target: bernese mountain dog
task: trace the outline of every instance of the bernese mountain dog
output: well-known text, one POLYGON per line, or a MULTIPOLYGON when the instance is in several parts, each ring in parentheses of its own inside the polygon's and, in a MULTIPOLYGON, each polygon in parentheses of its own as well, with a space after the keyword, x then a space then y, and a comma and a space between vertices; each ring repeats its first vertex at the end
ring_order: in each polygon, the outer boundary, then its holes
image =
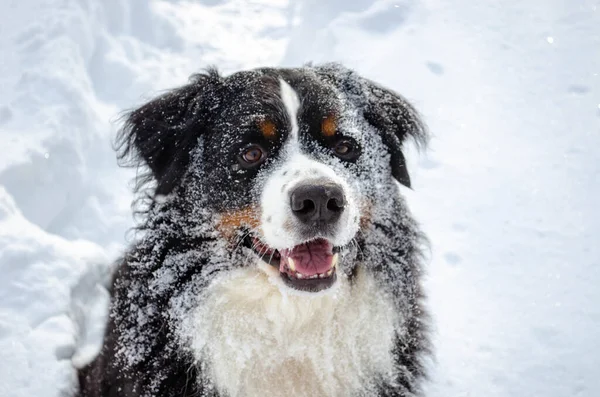
POLYGON ((148 172, 139 176, 145 187, 138 190, 147 203, 136 241, 115 267, 110 288, 110 311, 101 352, 78 372, 80 397, 211 397, 420 396, 430 350, 427 315, 422 287, 424 237, 411 215, 399 185, 411 186, 403 151, 407 138, 425 146, 428 134, 416 110, 403 97, 336 63, 298 68, 262 68, 223 76, 213 69, 193 76, 188 84, 171 91, 128 113, 119 137, 121 158, 136 162, 148 172))

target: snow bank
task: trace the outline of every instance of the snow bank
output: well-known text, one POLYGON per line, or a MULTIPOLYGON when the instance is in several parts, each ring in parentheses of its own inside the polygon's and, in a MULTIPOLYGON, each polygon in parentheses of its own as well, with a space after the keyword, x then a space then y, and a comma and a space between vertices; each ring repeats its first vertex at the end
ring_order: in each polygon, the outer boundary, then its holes
POLYGON ((133 171, 118 169, 111 143, 118 124, 119 111, 132 107, 159 91, 182 83, 194 72, 213 63, 227 71, 278 62, 285 48, 287 20, 286 3, 236 2, 215 2, 205 5, 160 1, 27 1, 0 5, 0 83, 0 127, 2 154, 0 158, 0 353, 0 396, 54 396, 72 387, 74 379, 71 357, 76 365, 83 365, 95 351, 102 330, 103 306, 107 298, 102 282, 107 268, 126 243, 126 231, 132 226, 130 182, 133 171))
POLYGON ((600 301, 600 248, 597 244, 600 220, 596 206, 600 199, 598 149, 600 142, 600 56, 600 4, 559 1, 503 2, 499 3, 463 1, 450 2, 436 1, 364 2, 341 14, 342 2, 307 6, 302 17, 304 24, 292 37, 284 63, 293 64, 304 58, 341 61, 405 94, 424 113, 435 136, 430 153, 422 159, 412 156, 415 193, 408 196, 433 245, 428 286, 436 327, 436 346, 438 362, 428 393, 433 396, 597 396, 600 392, 600 310, 594 302, 600 301), (325 7, 326 21, 309 17, 317 7, 325 7), (301 44, 306 35, 318 43, 307 51, 301 44))
POLYGON ((429 389, 430 396, 595 396, 600 394, 600 313, 599 218, 598 213, 600 164, 596 153, 600 143, 600 5, 592 1, 574 3, 564 0, 490 3, 461 0, 450 3, 439 0, 272 1, 213 0, 201 2, 126 0, 31 0, 0 4, 0 147, 0 396, 54 396, 73 385, 72 354, 79 365, 93 354, 106 295, 101 283, 108 265, 126 243, 125 233, 132 223, 129 207, 132 171, 117 168, 111 142, 120 113, 163 89, 183 83, 192 72, 214 63, 226 72, 260 65, 295 65, 309 61, 340 61, 408 96, 424 114, 435 136, 429 156, 410 156, 415 191, 407 194, 432 243, 428 288, 434 314, 438 360, 429 389), (91 322, 81 313, 94 312, 91 322))

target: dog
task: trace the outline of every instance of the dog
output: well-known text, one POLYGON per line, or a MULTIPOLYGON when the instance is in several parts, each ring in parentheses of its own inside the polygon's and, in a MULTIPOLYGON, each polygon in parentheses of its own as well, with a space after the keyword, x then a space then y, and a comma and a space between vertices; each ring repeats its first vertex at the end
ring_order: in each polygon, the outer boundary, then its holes
POLYGON ((408 209, 399 185, 411 186, 403 149, 408 138, 425 146, 429 135, 417 111, 403 97, 336 63, 295 68, 263 68, 221 76, 214 68, 193 76, 188 84, 166 93, 127 114, 123 129, 119 133, 119 157, 144 168, 138 190, 146 203, 137 241, 118 263, 112 279, 110 313, 101 352, 79 371, 79 397, 223 396, 234 397, 329 396, 421 396, 430 350, 427 312, 421 283, 425 238, 408 209))

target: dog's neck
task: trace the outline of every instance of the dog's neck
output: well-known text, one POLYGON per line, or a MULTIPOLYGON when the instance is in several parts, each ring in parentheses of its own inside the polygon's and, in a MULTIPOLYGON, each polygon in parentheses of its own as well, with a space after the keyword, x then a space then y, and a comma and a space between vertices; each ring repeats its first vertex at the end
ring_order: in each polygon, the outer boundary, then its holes
POLYGON ((378 286, 372 275, 361 268, 351 283, 342 274, 334 290, 317 296, 296 295, 273 283, 267 273, 255 267, 236 271, 214 281, 205 294, 190 323, 186 328, 193 351, 199 362, 207 362, 206 377, 214 380, 214 386, 229 397, 273 397, 285 395, 302 396, 348 396, 356 394, 372 395, 375 387, 373 379, 386 379, 396 372, 392 355, 394 334, 400 320, 392 303, 378 286))

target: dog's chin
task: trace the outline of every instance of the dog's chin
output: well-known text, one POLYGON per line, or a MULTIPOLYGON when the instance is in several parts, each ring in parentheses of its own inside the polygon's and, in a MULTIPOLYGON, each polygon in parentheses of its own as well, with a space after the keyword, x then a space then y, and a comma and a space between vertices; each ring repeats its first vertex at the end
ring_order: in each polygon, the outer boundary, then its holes
POLYGON ((327 238, 317 238, 309 240, 290 248, 279 250, 270 247, 257 237, 249 236, 244 243, 251 250, 258 260, 267 266, 263 266, 271 275, 277 272, 284 285, 297 291, 310 292, 317 292, 326 290, 334 286, 337 280, 337 273, 339 253, 341 247, 333 245, 327 238))

